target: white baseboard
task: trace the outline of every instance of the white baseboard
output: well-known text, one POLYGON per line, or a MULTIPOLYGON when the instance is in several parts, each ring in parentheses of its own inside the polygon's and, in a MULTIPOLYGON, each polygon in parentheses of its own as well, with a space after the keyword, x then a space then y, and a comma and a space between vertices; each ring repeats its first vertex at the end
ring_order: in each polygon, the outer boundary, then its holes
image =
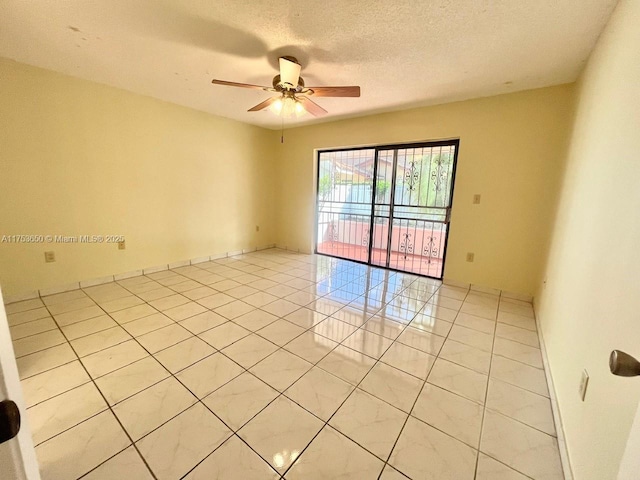
POLYGON ((206 256, 204 257, 198 257, 190 260, 190 264, 193 265, 210 261, 211 256, 206 256))
POLYGON ((192 265, 190 260, 184 260, 182 261, 175 262, 173 263, 169 263, 168 266, 169 269, 179 268, 180 267, 192 265))
POLYGON ((560 456, 565 480, 573 480, 573 474, 571 466, 565 434, 552 375, 548 360, 544 338, 538 316, 535 311, 536 324, 541 351, 543 362, 545 375, 549 391, 553 417, 555 426, 560 456))
POLYGON ((456 280, 453 280, 446 278, 443 279, 443 284, 446 285, 454 287, 466 289, 468 290, 470 287, 470 283, 461 282, 456 280))
POLYGON ((110 276, 106 276, 79 282, 80 284, 80 288, 86 288, 112 282, 114 281, 114 275, 108 275, 110 276))
POLYGON ((499 295, 504 298, 512 300, 517 300, 532 303, 533 297, 530 295, 501 290, 496 288, 462 282, 455 280, 444 278, 442 283, 449 286, 467 289, 478 292, 499 295))
POLYGON ((42 289, 39 290, 39 296, 47 296, 65 292, 80 289, 80 281, 71 283, 59 286, 42 289))
POLYGON ((485 293, 493 295, 499 295, 501 294, 501 290, 499 289, 485 286, 473 284, 470 285, 470 290, 482 293, 485 293))
POLYGON ((164 264, 166 265, 161 265, 152 267, 148 267, 143 269, 143 273, 146 275, 159 272, 166 270, 169 268, 168 264, 164 264))
POLYGON ((7 304, 11 303, 39 298, 39 292, 37 291, 25 292, 21 294, 11 295, 3 295, 4 301, 7 304))
POLYGON ((127 273, 118 274, 114 275, 114 280, 116 281, 123 280, 125 279, 143 275, 143 270, 134 270, 136 271, 125 272, 127 273))
POLYGON ((103 284, 143 275, 159 272, 184 266, 188 266, 215 260, 273 248, 276 248, 276 244, 265 245, 245 248, 241 250, 214 254, 209 256, 201 257, 144 268, 142 269, 75 282, 59 286, 26 292, 19 294, 3 296, 6 304, 52 295, 103 284))
POLYGON ((522 294, 514 292, 504 291, 503 289, 501 296, 508 299, 524 301, 530 303, 532 303, 533 300, 533 296, 525 294, 522 294))

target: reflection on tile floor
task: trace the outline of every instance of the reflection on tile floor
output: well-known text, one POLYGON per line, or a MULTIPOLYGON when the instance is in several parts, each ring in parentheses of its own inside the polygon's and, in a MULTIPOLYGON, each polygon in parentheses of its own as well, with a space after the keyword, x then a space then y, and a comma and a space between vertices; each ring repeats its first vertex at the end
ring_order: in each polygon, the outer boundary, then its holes
POLYGON ((335 258, 296 254, 274 249, 192 265, 6 306, 28 409, 27 413, 44 479, 326 479, 436 479, 563 478, 556 436, 531 304, 444 285, 437 281, 370 267, 335 258))

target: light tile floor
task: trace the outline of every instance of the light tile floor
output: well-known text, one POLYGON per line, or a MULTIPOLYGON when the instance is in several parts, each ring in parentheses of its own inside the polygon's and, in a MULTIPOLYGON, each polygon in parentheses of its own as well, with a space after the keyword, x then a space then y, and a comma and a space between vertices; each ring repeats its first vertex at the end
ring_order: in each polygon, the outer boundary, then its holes
POLYGON ((28 408, 27 415, 44 479, 298 479, 561 479, 563 475, 531 304, 444 285, 437 281, 321 256, 301 255, 274 249, 126 279, 121 281, 7 305, 8 317, 28 408))

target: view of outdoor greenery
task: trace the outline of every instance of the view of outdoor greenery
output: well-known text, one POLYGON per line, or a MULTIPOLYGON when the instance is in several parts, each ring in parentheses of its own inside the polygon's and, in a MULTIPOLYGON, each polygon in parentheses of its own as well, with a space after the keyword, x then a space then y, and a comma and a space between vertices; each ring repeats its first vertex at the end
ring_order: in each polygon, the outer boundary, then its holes
MULTIPOLYGON (((410 150, 398 155, 397 162, 396 185, 394 199, 396 205, 419 207, 422 214, 441 215, 442 213, 439 209, 427 207, 446 207, 450 201, 450 185, 454 152, 451 147, 437 149, 422 149, 420 154, 410 150)), ((337 158, 331 157, 319 163, 318 198, 320 202, 332 201, 350 203, 348 202, 371 203, 373 169, 371 165, 364 169, 362 164, 353 164, 345 168, 337 158), (336 191, 338 186, 351 186, 348 190, 343 188, 336 191)), ((391 191, 391 169, 380 169, 375 186, 375 204, 389 204, 391 191)), ((346 205, 342 214, 350 214, 350 207, 346 205)), ((368 159, 363 163, 372 161, 368 159)))

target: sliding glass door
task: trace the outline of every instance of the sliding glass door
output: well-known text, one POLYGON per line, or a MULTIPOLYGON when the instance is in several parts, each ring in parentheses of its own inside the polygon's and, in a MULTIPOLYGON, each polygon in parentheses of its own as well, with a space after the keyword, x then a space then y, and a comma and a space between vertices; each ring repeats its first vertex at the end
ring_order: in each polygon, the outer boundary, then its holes
POLYGON ((418 144, 357 149, 321 151, 318 158, 317 213, 317 233, 316 252, 435 278, 442 278, 445 258, 457 153, 459 142, 456 140, 418 144))
POLYGON ((350 150, 321 152, 318 164, 317 207, 317 230, 318 234, 317 253, 321 253, 362 262, 368 262, 368 258, 371 222, 374 166, 376 153, 375 149, 350 150))

